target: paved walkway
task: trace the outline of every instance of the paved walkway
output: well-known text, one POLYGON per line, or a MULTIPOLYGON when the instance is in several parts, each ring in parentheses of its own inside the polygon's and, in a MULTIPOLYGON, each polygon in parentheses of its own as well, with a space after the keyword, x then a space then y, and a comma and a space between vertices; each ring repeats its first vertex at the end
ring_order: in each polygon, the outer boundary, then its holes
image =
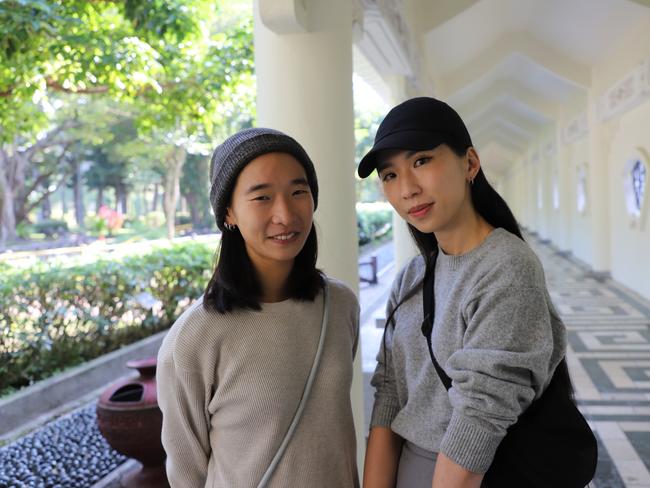
MULTIPOLYGON (((567 326, 569 341, 568 360, 579 406, 596 432, 599 442, 599 462, 596 479, 591 486, 597 488, 650 488, 650 302, 610 280, 591 274, 584 266, 556 252, 551 246, 542 243, 528 235, 528 241, 540 257, 545 268, 551 295, 567 326)), ((360 260, 367 260, 371 253, 378 256, 379 283, 375 285, 362 284, 360 288, 361 314, 361 355, 365 381, 364 388, 366 418, 366 432, 373 400, 373 393, 368 383, 375 366, 375 358, 382 336, 382 321, 385 304, 395 272, 392 263, 392 243, 387 243, 365 253, 360 260)), ((135 462, 131 461, 92 488, 118 487, 120 478, 135 467, 135 462)), ((360 272, 367 276, 369 268, 364 266, 360 272)))
MULTIPOLYGON (((596 432, 599 443, 599 461, 596 478, 591 486, 595 488, 650 488, 650 302, 610 280, 594 275, 577 262, 555 251, 551 246, 541 243, 533 236, 527 236, 528 241, 539 256, 544 266, 551 295, 567 326, 569 342, 568 360, 579 406, 596 432)), ((364 285, 361 292, 362 312, 361 341, 365 386, 366 429, 368 424, 373 398, 368 382, 375 365, 375 358, 382 336, 382 329, 375 325, 383 316, 383 307, 395 270, 387 269, 379 284, 372 287, 364 285), (374 288, 373 300, 364 300, 365 296, 370 296, 369 288, 374 288), (383 303, 376 299, 384 296, 383 303)))

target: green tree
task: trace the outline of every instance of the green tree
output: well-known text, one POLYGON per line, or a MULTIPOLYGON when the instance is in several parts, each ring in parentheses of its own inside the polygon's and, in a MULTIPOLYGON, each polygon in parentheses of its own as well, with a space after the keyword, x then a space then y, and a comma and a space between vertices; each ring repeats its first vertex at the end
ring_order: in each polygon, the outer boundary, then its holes
POLYGON ((182 195, 188 203, 192 224, 194 228, 203 228, 212 227, 214 222, 213 217, 210 211, 211 207, 209 197, 209 160, 208 156, 199 154, 190 154, 187 158, 183 171, 180 184, 180 190, 182 195))
MULTIPOLYGON (((381 113, 361 113, 355 110, 355 137, 356 145, 355 150, 357 163, 372 147, 377 129, 383 117, 381 113)), ((356 181, 357 202, 371 202, 384 200, 383 194, 379 185, 378 179, 373 177, 362 179, 355 175, 356 181)))
POLYGON ((15 234, 14 186, 24 184, 27 161, 19 148, 30 147, 30 157, 45 145, 39 134, 50 134, 46 142, 50 144, 65 131, 55 122, 62 93, 85 98, 92 95, 118 104, 134 121, 141 143, 148 146, 164 171, 165 205, 168 233, 171 238, 181 170, 188 153, 205 151, 204 147, 223 134, 252 123, 254 116, 254 86, 252 58, 252 24, 250 16, 225 20, 219 16, 219 4, 211 0, 94 1, 90 0, 0 0, 0 122, 3 128, 0 139, 0 245, 15 234))

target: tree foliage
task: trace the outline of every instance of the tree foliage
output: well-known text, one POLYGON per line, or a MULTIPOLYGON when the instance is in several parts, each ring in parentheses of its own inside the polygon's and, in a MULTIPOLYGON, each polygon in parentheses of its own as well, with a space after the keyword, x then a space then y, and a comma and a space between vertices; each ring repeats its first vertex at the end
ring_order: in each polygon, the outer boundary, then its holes
MULTIPOLYGON (((252 124, 254 117, 254 90, 252 42, 252 18, 220 15, 223 5, 213 0, 101 0, 0 0, 0 148, 4 153, 0 166, 0 238, 13 233, 7 227, 16 192, 7 178, 10 169, 18 166, 11 161, 21 148, 36 146, 45 134, 56 128, 64 112, 68 121, 71 106, 78 112, 105 103, 109 117, 127 119, 133 126, 136 134, 122 144, 140 145, 135 157, 136 164, 159 168, 167 194, 167 218, 172 220, 178 195, 177 186, 187 153, 205 153, 216 138, 252 124)), ((100 141, 81 138, 82 145, 107 144, 115 136, 101 122, 100 114, 96 120, 105 127, 96 127, 90 122, 84 135, 100 141)))

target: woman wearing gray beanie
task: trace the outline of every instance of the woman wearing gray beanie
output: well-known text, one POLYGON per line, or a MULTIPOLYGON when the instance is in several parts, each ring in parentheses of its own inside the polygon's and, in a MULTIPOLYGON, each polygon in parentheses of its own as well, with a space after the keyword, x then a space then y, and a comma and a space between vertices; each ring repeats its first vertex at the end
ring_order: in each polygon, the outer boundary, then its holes
POLYGON ((216 269, 202 297, 180 316, 164 340, 158 356, 158 401, 163 414, 162 440, 167 454, 167 472, 171 487, 358 487, 355 438, 350 399, 352 365, 358 341, 359 307, 354 293, 342 283, 327 277, 316 268, 317 239, 312 216, 318 202, 318 187, 314 166, 303 148, 293 138, 272 129, 252 128, 233 135, 214 150, 210 170, 210 198, 218 227, 223 231, 216 269))

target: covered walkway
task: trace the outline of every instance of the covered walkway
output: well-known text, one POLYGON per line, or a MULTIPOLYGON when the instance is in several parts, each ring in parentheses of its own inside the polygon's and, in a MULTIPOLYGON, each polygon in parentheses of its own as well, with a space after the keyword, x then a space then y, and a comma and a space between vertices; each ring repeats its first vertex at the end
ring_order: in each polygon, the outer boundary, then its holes
MULTIPOLYGON (((555 247, 541 241, 537 235, 527 233, 526 238, 542 261, 552 298, 567 327, 569 340, 568 359, 578 404, 596 432, 599 444, 599 460, 596 478, 592 486, 599 488, 650 488, 650 302, 619 283, 593 273, 587 266, 565 255, 555 247)), ((387 295, 394 269, 389 268, 376 287, 361 285, 362 313, 366 320, 362 324, 362 345, 364 380, 364 403, 366 430, 372 407, 373 392, 369 384, 382 334, 383 305, 370 300, 382 290, 387 295)))

